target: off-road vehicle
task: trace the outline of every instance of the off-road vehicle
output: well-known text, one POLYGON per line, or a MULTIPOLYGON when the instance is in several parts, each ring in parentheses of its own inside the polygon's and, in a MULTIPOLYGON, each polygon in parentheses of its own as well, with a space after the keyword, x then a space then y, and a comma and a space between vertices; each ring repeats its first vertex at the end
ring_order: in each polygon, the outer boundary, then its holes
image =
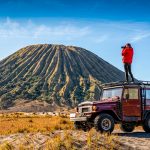
POLYGON ((89 101, 80 103, 77 108, 77 109, 76 113, 71 113, 70 116, 70 120, 74 122, 75 128, 80 129, 86 130, 95 127, 97 131, 103 132, 107 132, 111 133, 114 129, 114 125, 116 124, 120 124, 121 129, 125 132, 131 132, 134 130, 135 126, 143 126, 144 131, 148 133, 150 133, 150 82, 145 81, 141 81, 137 83, 126 83, 122 82, 110 83, 102 85, 102 92, 100 100, 91 102, 89 101))

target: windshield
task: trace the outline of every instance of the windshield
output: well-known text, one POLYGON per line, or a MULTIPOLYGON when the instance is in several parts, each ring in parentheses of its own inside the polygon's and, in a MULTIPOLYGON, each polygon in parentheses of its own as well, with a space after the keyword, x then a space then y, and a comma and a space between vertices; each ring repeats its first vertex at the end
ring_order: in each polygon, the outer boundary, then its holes
POLYGON ((122 92, 122 88, 113 88, 111 89, 105 89, 103 90, 102 99, 105 99, 117 97, 121 98, 122 92))

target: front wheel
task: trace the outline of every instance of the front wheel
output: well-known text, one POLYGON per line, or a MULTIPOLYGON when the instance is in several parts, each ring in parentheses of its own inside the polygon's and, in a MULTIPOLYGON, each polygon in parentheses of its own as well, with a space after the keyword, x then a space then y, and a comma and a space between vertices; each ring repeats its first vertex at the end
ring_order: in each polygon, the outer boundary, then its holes
POLYGON ((143 128, 145 132, 150 133, 150 115, 148 115, 148 116, 144 122, 143 124, 143 128))
POLYGON ((111 133, 114 129, 114 119, 111 115, 107 114, 101 114, 97 116, 94 121, 94 125, 96 130, 101 132, 104 133, 102 132, 111 133))
POLYGON ((131 123, 122 123, 120 126, 121 130, 124 132, 132 132, 134 130, 135 126, 131 123))

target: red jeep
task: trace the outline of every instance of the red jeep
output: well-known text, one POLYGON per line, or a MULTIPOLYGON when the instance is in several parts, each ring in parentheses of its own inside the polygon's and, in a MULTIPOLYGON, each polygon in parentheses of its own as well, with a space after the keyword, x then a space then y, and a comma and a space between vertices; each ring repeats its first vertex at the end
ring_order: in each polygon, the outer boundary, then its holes
POLYGON ((74 122, 75 128, 80 129, 86 130, 95 127, 97 131, 106 132, 107 132, 111 133, 114 129, 114 125, 116 124, 120 124, 122 130, 126 132, 131 132, 134 130, 135 126, 139 126, 142 125, 145 132, 150 133, 150 82, 143 81, 142 83, 142 81, 138 83, 126 83, 122 82, 112 83, 102 85, 102 92, 101 97, 99 101, 90 102, 90 101, 80 103, 77 108, 77 112, 75 113, 71 113, 70 116, 70 120, 74 122))

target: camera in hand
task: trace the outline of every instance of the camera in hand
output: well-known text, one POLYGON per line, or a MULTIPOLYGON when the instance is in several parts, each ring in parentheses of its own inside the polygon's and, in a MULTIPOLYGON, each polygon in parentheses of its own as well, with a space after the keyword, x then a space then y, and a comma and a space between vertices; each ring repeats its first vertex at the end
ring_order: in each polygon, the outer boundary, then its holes
POLYGON ((122 49, 126 48, 124 47, 126 46, 121 46, 122 49))

